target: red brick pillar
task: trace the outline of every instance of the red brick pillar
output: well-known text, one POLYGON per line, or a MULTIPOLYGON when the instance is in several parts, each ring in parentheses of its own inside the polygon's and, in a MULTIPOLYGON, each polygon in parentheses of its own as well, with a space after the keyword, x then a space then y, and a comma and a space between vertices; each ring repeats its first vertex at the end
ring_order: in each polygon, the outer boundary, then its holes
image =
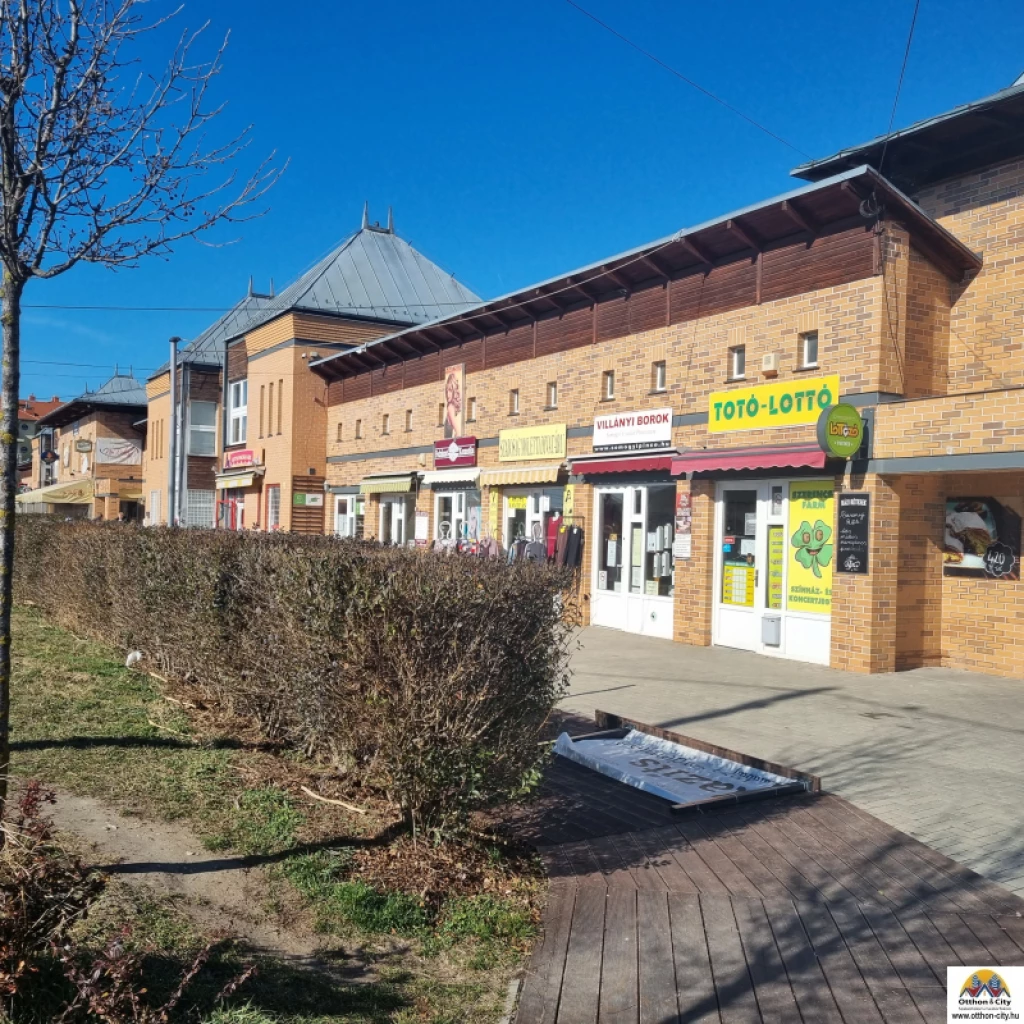
POLYGON ((677 493, 687 493, 691 496, 692 536, 690 559, 675 559, 674 620, 673 637, 675 641, 702 646, 710 646, 712 639, 712 614, 714 559, 715 486, 712 480, 685 481, 677 481, 677 493))

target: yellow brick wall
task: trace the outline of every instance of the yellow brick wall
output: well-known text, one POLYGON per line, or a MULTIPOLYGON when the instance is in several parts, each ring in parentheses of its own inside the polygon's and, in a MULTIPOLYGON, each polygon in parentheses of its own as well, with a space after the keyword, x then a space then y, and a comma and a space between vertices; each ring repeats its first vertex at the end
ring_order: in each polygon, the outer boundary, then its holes
POLYGON ((690 559, 679 559, 675 561, 674 639, 688 644, 707 646, 711 644, 712 624, 714 558, 715 482, 711 480, 680 480, 677 484, 677 493, 689 493, 691 497, 692 554, 690 559))

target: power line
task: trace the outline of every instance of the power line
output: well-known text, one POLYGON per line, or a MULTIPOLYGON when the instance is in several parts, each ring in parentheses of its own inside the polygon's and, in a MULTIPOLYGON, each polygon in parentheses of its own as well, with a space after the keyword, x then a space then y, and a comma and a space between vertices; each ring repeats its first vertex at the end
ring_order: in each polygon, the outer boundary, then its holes
MULTIPOLYGON (((110 369, 112 364, 107 363, 101 364, 89 364, 57 360, 44 360, 22 359, 20 364, 45 365, 49 365, 65 367, 75 367, 93 369, 110 369)), ((130 363, 130 369, 141 370, 155 369, 155 367, 141 366, 136 366, 130 363)), ((119 366, 122 364, 118 363, 113 365, 119 366)))
POLYGON ((688 85, 749 123, 773 139, 781 143, 800 155, 809 159, 809 155, 750 116, 695 81, 680 72, 572 0, 565 0, 569 5, 614 36, 664 69, 688 85))
POLYGON ((920 5, 920 0, 916 0, 910 25, 905 49, 885 140, 879 162, 878 169, 879 175, 883 173, 884 162, 891 135, 906 70, 920 5))

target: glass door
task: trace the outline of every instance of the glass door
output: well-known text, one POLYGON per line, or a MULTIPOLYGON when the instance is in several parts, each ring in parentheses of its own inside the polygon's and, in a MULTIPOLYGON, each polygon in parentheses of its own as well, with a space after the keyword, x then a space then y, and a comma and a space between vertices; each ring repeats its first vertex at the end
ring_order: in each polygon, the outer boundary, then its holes
POLYGON ((338 537, 350 538, 355 536, 355 497, 338 495, 335 504, 335 523, 334 532, 338 537))
POLYGON ((382 544, 399 545, 405 544, 406 538, 407 511, 410 503, 406 497, 382 499, 380 513, 380 531, 379 538, 382 544))
POLYGON ((754 651, 761 650, 762 617, 765 609, 766 574, 768 483, 720 484, 716 505, 715 644, 754 651))

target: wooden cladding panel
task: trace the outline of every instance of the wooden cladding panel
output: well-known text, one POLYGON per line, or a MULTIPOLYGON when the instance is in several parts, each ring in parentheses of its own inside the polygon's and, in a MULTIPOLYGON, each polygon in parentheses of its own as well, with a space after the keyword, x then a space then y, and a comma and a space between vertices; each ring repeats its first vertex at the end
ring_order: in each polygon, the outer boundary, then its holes
POLYGON ((593 339, 593 307, 589 306, 565 314, 560 317, 539 321, 537 327, 537 356, 544 355, 592 344, 593 339))
POLYGON ((797 293, 832 287, 870 276, 874 273, 874 249, 871 228, 857 228, 814 239, 813 244, 800 243, 765 253, 762 276, 762 301, 770 301, 797 293))
POLYGON ((626 296, 623 296, 600 303, 597 308, 596 341, 610 340, 627 335, 629 331, 629 302, 626 296))
POLYGON ((344 380, 340 379, 329 383, 327 390, 327 405, 331 407, 341 404, 344 400, 344 380))
POLYGON ((390 365, 373 370, 370 375, 371 381, 371 392, 374 396, 388 394, 401 390, 403 386, 403 372, 404 364, 390 365))
POLYGON ((215 457, 195 456, 189 455, 187 459, 187 474, 188 486, 190 490, 214 490, 214 477, 217 461, 215 457))
POLYGON ((244 338, 229 347, 227 357, 228 380, 238 380, 247 377, 248 361, 247 344, 244 338))
POLYGON ((220 373, 208 373, 191 370, 189 376, 189 396, 192 400, 218 402, 222 399, 220 373))
POLYGON ((464 362, 466 374, 481 371, 484 367, 484 345, 482 337, 464 343, 453 349, 446 350, 444 354, 444 365, 450 365, 464 362))
POLYGON ((344 378, 344 382, 343 398, 345 402, 363 399, 370 397, 371 392, 369 372, 354 377, 344 378))
POLYGON ((411 387, 439 381, 441 372, 441 353, 434 352, 419 358, 410 360, 405 363, 405 387, 411 387))
POLYGON ((662 283, 632 294, 629 303, 629 333, 639 333, 649 330, 667 326, 668 318, 665 287, 662 283))
MULTIPOLYGON (((324 533, 324 523, 328 502, 326 495, 323 504, 319 506, 301 506, 293 504, 291 512, 291 532, 310 535, 324 533)), ((293 476, 293 494, 317 494, 324 495, 324 476, 293 476)))
POLYGON ((700 302, 700 316, 714 315, 757 304, 757 267, 753 260, 744 260, 739 262, 716 268, 707 276, 700 302))
POLYGON ((533 324, 513 328, 504 334, 492 335, 487 338, 486 359, 486 367, 489 369, 528 359, 533 356, 533 324))

